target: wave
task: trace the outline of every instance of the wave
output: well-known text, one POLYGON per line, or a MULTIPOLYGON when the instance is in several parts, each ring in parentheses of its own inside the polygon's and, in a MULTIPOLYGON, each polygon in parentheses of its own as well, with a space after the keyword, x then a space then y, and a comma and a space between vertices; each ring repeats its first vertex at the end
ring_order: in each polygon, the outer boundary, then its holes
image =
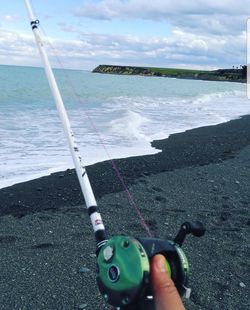
MULTIPOLYGON (((148 89, 144 87, 139 96, 138 86, 135 93, 130 89, 130 95, 117 95, 118 91, 116 87, 112 94, 103 97, 101 88, 96 97, 92 94, 87 100, 83 100, 77 104, 72 104, 68 110, 70 120, 85 164, 91 164, 108 159, 102 145, 104 143, 111 157, 116 158, 156 153, 157 151, 151 147, 150 141, 167 137, 171 134, 202 126, 218 124, 250 113, 250 106, 244 91, 244 86, 230 83, 220 83, 185 81, 162 79, 159 94, 155 88, 151 95, 148 89), (165 91, 163 87, 168 87, 172 86, 165 91), (100 141, 100 134, 103 141, 100 141)), ((54 106, 48 109, 48 98, 44 106, 39 98, 38 103, 34 102, 31 106, 16 103, 11 106, 1 108, 0 113, 0 188, 65 169, 73 167, 67 143, 63 133, 61 124, 54 106)), ((31 101, 30 97, 20 98, 21 103, 31 101)), ((138 79, 139 83, 145 82, 147 87, 150 79, 138 79)), ((155 80, 149 83, 155 83, 154 88, 158 87, 155 80)), ((133 82, 137 81, 136 77, 133 82)))

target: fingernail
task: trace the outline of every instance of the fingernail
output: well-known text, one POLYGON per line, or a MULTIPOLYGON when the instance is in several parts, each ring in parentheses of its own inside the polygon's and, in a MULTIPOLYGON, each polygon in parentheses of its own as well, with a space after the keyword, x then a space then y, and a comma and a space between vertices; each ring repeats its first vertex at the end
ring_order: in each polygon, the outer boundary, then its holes
POLYGON ((165 258, 161 256, 157 257, 156 265, 157 269, 157 271, 162 273, 166 273, 166 265, 165 258))

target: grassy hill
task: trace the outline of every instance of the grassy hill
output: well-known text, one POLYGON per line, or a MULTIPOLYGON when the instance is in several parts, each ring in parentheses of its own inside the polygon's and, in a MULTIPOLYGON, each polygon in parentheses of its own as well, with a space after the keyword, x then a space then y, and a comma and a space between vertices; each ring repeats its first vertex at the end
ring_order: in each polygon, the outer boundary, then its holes
POLYGON ((177 68, 164 68, 144 67, 128 66, 106 65, 100 65, 91 72, 99 73, 108 74, 135 75, 151 76, 166 77, 174 78, 193 79, 206 80, 223 81, 246 82, 246 70, 242 69, 230 69, 206 70, 179 69, 177 68))

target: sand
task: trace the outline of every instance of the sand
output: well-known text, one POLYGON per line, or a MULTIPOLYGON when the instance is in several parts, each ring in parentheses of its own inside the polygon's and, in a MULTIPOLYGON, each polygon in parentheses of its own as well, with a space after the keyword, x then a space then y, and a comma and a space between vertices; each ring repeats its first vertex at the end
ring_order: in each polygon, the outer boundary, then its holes
MULTIPOLYGON (((182 246, 189 260, 191 269, 189 285, 192 289, 191 299, 184 301, 187 309, 194 310, 230 309, 245 310, 250 309, 249 247, 250 233, 250 116, 245 116, 239 119, 215 126, 204 127, 172 135, 167 139, 152 142, 152 146, 161 150, 159 154, 116 160, 116 163, 138 207, 155 237, 173 239, 181 224, 187 220, 201 220, 206 226, 206 235, 200 239, 189 235, 182 246)), ((0 309, 109 309, 98 292, 95 280, 96 259, 95 254, 95 240, 74 170, 68 170, 32 181, 19 184, 0 190, 0 309)), ((105 225, 110 236, 121 233, 137 236, 147 236, 135 212, 129 204, 127 196, 119 183, 109 161, 87 167, 87 169, 105 225)))

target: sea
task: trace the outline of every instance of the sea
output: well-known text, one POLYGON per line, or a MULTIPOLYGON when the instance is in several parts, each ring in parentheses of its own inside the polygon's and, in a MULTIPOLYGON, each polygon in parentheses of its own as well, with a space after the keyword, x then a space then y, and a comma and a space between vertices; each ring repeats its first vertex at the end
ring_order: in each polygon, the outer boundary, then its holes
MULTIPOLYGON (((167 138, 171 134, 181 132, 194 128, 222 123, 250 113, 250 102, 247 98, 245 84, 238 83, 190 80, 159 77, 130 76, 99 74, 88 71, 55 69, 54 73, 83 159, 84 164, 88 165, 113 158, 122 158, 160 152, 152 147, 150 141, 167 138)), ((33 179, 73 167, 69 149, 55 105, 53 101, 43 68, 11 66, 0 65, 0 188, 33 179)))

